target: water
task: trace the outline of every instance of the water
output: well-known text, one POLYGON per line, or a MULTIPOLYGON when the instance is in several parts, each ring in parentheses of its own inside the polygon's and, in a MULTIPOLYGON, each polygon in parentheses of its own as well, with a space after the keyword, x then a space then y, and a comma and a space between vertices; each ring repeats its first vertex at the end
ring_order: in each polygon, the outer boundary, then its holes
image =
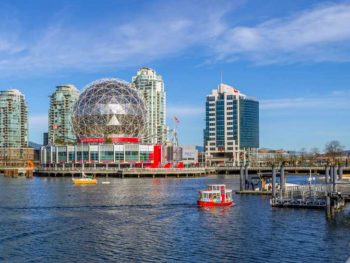
POLYGON ((268 196, 245 196, 233 195, 237 206, 226 208, 202 209, 196 207, 197 191, 204 188, 209 183, 225 183, 229 188, 238 189, 239 181, 229 176, 214 176, 202 178, 178 179, 110 179, 111 185, 94 185, 78 186, 71 184, 70 178, 35 178, 30 180, 23 178, 6 178, 0 175, 0 262, 173 262, 178 261, 197 262, 345 262, 350 255, 350 208, 343 209, 332 222, 326 220, 324 210, 271 209, 268 196))

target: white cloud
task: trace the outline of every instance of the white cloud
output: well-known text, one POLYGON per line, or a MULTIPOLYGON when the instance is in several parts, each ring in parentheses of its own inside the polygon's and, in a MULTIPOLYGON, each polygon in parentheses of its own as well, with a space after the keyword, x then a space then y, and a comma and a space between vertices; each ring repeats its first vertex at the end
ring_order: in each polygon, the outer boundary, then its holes
POLYGON ((223 37, 215 47, 219 60, 226 60, 242 58, 246 58, 262 64, 269 63, 289 63, 297 61, 309 61, 313 62, 330 61, 350 61, 350 28, 349 24, 350 18, 350 4, 331 4, 329 5, 322 5, 310 10, 307 10, 289 17, 270 20, 252 27, 237 26, 226 31, 223 37))
POLYGON ((41 27, 28 29, 16 12, 9 12, 2 5, 0 12, 2 19, 0 27, 0 69, 3 75, 17 75, 20 69, 21 75, 26 72, 42 74, 52 71, 56 73, 61 70, 95 71, 102 68, 116 68, 139 65, 174 56, 182 56, 187 51, 196 49, 195 56, 199 54, 210 61, 224 61, 228 62, 239 59, 248 59, 260 64, 273 63, 289 63, 299 61, 317 62, 324 61, 350 61, 350 4, 331 4, 319 6, 288 17, 269 20, 255 26, 248 27, 240 25, 235 19, 234 7, 241 3, 215 2, 207 1, 168 3, 154 6, 131 19, 108 21, 101 18, 96 24, 78 25, 71 22, 69 15, 61 15, 69 12, 69 10, 53 15, 52 21, 43 21, 41 27), (232 27, 233 23, 239 26, 232 27))
POLYGON ((28 33, 19 40, 21 30, 14 30, 10 28, 0 28, 0 69, 3 73, 7 72, 14 74, 19 70, 24 70, 32 72, 39 71, 54 71, 62 69, 94 70, 106 67, 123 67, 142 64, 159 59, 169 57, 180 54, 184 51, 200 43, 201 44, 216 37, 223 32, 224 28, 221 19, 226 11, 212 5, 203 4, 200 10, 198 6, 187 4, 187 8, 177 6, 174 13, 162 12, 163 7, 159 5, 149 12, 145 12, 135 19, 107 22, 102 19, 96 24, 92 25, 88 28, 79 28, 71 25, 69 19, 60 16, 44 27, 28 33), (196 16, 192 14, 196 9, 196 16))
POLYGON ((267 110, 290 109, 325 109, 329 110, 334 109, 350 109, 349 97, 331 96, 332 97, 314 98, 288 98, 268 100, 260 100, 260 108, 263 110, 267 110))

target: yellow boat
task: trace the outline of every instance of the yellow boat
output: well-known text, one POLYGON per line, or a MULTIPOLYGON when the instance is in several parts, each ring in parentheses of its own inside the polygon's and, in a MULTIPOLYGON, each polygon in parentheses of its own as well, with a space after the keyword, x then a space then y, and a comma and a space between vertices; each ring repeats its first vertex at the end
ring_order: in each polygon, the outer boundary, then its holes
POLYGON ((74 184, 97 184, 97 179, 89 178, 73 178, 72 180, 74 184))
POLYGON ((72 178, 73 183, 76 184, 97 184, 97 179, 95 178, 90 177, 86 176, 85 175, 84 173, 81 178, 72 178))

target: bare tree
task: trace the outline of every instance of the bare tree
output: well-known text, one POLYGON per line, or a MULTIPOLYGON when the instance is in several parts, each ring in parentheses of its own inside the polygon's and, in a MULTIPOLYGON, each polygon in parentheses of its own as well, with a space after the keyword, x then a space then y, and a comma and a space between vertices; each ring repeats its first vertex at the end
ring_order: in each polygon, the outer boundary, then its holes
POLYGON ((320 155, 320 151, 319 148, 315 147, 311 149, 310 152, 310 160, 314 163, 318 162, 317 161, 317 157, 321 156, 320 155))
POLYGON ((325 152, 327 157, 329 157, 334 161, 336 157, 337 157, 341 156, 342 152, 343 152, 345 147, 342 145, 341 145, 339 141, 335 140, 328 142, 325 147, 325 152))

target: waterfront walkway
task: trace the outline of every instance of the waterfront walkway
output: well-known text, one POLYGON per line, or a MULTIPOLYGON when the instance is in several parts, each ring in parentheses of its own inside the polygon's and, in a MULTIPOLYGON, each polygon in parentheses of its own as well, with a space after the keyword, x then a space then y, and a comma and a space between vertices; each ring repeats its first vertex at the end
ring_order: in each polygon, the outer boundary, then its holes
MULTIPOLYGON (((89 167, 83 170, 85 174, 100 177, 106 177, 104 176, 123 178, 139 178, 148 177, 152 178, 161 177, 197 177, 215 174, 215 169, 211 168, 149 168, 126 168, 122 169, 110 167, 98 168, 89 167)), ((70 177, 79 176, 83 173, 81 168, 40 168, 35 170, 34 175, 44 177, 70 177)))

